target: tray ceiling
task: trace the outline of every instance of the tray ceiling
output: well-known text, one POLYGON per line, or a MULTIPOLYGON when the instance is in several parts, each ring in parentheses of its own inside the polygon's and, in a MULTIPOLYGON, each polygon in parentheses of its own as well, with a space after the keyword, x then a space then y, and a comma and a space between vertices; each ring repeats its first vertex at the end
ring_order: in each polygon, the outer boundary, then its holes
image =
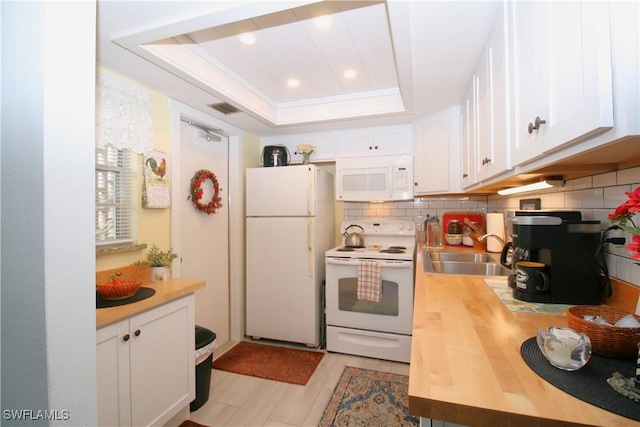
POLYGON ((117 43, 145 57, 161 67, 193 83, 244 111, 273 125, 286 125, 402 112, 406 111, 397 70, 410 65, 396 61, 386 2, 357 1, 353 2, 321 2, 244 18, 217 19, 220 23, 202 28, 202 18, 181 23, 182 32, 158 40, 156 35, 174 31, 175 23, 114 40, 117 43), (316 23, 319 17, 324 18, 325 27, 317 28, 316 23), (244 45, 242 38, 249 36, 254 43, 244 45), (287 84, 291 81, 298 82, 294 87, 287 84), (351 71, 352 76, 344 76, 351 71))
POLYGON ((98 0, 97 62, 100 67, 136 81, 150 89, 246 131, 265 136, 408 123, 460 102, 502 3, 498 0, 476 1, 426 0, 360 1, 223 1, 219 2, 144 0, 118 1, 98 0), (324 15, 332 17, 332 27, 320 32, 313 27, 313 18, 324 15), (255 44, 249 46, 238 44, 238 35, 251 32, 256 38, 255 44), (355 79, 346 80, 342 74, 348 67, 356 71, 355 79), (292 89, 285 85, 288 78, 299 79, 299 87, 292 89), (237 109, 237 113, 221 112, 214 104, 237 109))

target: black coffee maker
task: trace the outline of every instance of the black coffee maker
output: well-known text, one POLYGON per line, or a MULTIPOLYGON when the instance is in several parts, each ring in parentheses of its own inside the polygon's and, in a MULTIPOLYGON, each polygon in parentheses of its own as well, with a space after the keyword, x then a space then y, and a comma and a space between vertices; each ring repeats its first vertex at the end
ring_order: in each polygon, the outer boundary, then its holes
POLYGON ((577 211, 538 211, 516 211, 507 216, 508 229, 512 239, 504 248, 501 255, 501 263, 515 272, 509 276, 509 285, 513 290, 514 298, 524 301, 547 303, 584 304, 600 304, 602 296, 600 270, 596 261, 596 256, 600 241, 600 221, 581 221, 581 213, 577 211), (519 261, 530 261, 544 264, 549 278, 549 289, 542 291, 525 292, 516 286, 516 266, 519 261))

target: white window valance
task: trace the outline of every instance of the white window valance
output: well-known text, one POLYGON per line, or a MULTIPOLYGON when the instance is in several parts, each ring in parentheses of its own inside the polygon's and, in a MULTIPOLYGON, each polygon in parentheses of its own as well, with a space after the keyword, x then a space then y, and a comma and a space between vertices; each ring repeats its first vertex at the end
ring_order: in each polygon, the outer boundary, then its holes
POLYGON ((103 147, 108 144, 118 149, 127 149, 135 153, 149 155, 153 152, 153 128, 151 111, 150 94, 139 89, 130 86, 118 79, 104 74, 99 74, 96 83, 96 146, 103 147))

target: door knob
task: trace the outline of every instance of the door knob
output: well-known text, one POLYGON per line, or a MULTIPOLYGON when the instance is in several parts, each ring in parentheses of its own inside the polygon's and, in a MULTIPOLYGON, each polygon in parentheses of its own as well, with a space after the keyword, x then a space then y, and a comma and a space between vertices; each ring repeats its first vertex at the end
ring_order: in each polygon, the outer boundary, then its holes
POLYGON ((126 342, 130 339, 130 335, 128 334, 127 334, 123 336, 123 341, 126 342))

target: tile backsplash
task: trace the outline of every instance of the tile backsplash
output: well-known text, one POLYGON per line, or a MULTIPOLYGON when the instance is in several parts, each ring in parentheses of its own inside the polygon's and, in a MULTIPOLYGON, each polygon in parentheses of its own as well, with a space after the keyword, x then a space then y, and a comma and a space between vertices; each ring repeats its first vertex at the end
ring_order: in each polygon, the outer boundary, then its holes
MULTIPOLYGON (((610 225, 607 216, 628 198, 625 193, 632 191, 640 186, 640 166, 613 172, 595 175, 566 181, 564 187, 509 196, 492 195, 488 196, 449 197, 439 196, 416 198, 411 201, 404 201, 377 203, 359 202, 344 202, 344 220, 353 220, 367 218, 381 218, 398 219, 419 222, 429 215, 442 216, 445 212, 454 211, 506 212, 519 209, 520 199, 540 198, 542 209, 568 209, 581 211, 583 220, 599 220, 603 231, 610 225)), ((640 286, 640 265, 630 258, 631 253, 622 246, 609 244, 607 262, 611 276, 640 286)), ((609 232, 608 237, 624 236, 630 242, 630 234, 619 231, 609 232)), ((635 224, 640 226, 640 213, 634 219, 635 224)))

